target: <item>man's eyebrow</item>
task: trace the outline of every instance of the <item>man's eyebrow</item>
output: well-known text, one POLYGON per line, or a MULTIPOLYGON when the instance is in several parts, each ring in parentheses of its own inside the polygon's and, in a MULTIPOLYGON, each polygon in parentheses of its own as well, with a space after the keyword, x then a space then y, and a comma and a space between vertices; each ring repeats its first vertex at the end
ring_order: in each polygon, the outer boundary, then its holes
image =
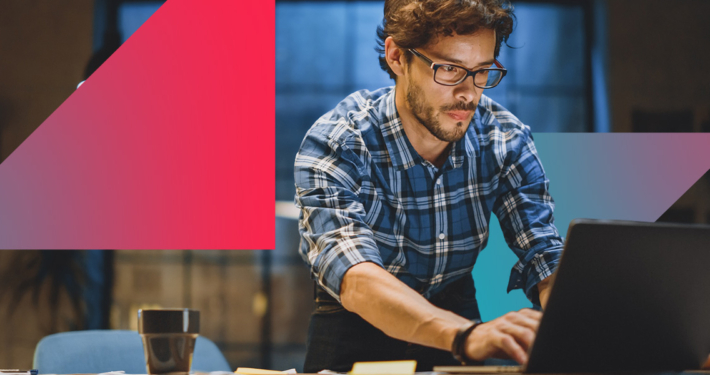
MULTIPOLYGON (((463 62, 462 61, 457 59, 444 56, 437 56, 439 57, 435 57, 441 61, 449 62, 451 63, 463 66, 465 67, 463 62)), ((494 65, 495 59, 492 59, 481 63, 477 65, 472 69, 470 70, 473 70, 478 67, 494 65)), ((435 63, 438 63, 438 61, 434 60, 435 63)))

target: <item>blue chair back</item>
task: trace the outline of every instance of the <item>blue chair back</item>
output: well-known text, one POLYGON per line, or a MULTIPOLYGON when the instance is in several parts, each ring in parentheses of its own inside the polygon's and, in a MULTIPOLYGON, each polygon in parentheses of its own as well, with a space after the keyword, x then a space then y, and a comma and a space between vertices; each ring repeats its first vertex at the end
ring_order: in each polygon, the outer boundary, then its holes
MULTIPOLYGON (((109 330, 90 330, 59 333, 44 337, 37 345, 34 355, 33 368, 38 369, 40 373, 51 374, 74 374, 99 373, 113 371, 123 371, 127 374, 146 374, 146 368, 142 341, 140 335, 135 331, 109 330)), ((218 371, 231 371, 230 367, 218 347, 209 339, 199 336, 196 341, 191 370, 203 372, 218 371)))

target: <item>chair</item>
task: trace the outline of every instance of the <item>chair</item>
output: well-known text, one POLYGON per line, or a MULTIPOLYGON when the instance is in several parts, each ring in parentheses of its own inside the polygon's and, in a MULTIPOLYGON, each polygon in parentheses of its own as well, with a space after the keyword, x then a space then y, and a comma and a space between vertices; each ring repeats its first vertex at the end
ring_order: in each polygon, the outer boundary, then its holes
MULTIPOLYGON (((146 374, 146 368, 142 341, 140 335, 135 331, 113 330, 90 330, 59 333, 44 337, 37 345, 34 355, 33 368, 38 369, 40 373, 59 374, 99 373, 113 371, 123 371, 127 374, 146 374)), ((216 345, 209 339, 199 336, 196 341, 191 370, 203 372, 218 371, 226 371, 231 372, 230 366, 216 345)))

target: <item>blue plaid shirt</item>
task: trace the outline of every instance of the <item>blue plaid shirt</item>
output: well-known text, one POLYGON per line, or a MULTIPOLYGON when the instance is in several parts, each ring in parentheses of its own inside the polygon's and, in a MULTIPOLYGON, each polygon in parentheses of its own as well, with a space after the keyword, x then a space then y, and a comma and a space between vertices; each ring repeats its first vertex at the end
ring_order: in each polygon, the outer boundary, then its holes
POLYGON ((368 261, 378 264, 428 299, 451 282, 472 271, 477 256, 487 243, 491 211, 497 215, 507 243, 519 259, 512 269, 508 290, 523 288, 530 301, 539 303, 536 284, 554 271, 562 249, 562 240, 553 223, 554 202, 548 192, 549 184, 535 148, 530 129, 504 108, 485 96, 481 97, 473 119, 464 137, 452 145, 450 155, 442 167, 438 168, 418 155, 406 136, 395 106, 394 89, 390 87, 371 92, 364 90, 352 94, 319 119, 306 134, 295 161, 296 204, 300 209, 301 255, 310 267, 312 275, 325 290, 339 301, 340 287, 345 272, 355 264, 368 261))

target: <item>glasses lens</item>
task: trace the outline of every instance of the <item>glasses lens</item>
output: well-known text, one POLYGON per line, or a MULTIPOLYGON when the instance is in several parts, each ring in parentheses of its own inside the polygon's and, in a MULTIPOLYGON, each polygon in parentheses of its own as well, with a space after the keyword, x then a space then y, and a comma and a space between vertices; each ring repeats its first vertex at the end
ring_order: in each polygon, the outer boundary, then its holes
POLYGON ((486 88, 490 88, 494 87, 499 84, 502 79, 503 75, 502 71, 496 70, 483 70, 485 71, 480 71, 474 76, 476 86, 486 88))
POLYGON ((463 69, 459 67, 451 65, 442 65, 437 69, 435 73, 434 80, 439 83, 447 85, 457 84, 466 74, 467 72, 463 69))

